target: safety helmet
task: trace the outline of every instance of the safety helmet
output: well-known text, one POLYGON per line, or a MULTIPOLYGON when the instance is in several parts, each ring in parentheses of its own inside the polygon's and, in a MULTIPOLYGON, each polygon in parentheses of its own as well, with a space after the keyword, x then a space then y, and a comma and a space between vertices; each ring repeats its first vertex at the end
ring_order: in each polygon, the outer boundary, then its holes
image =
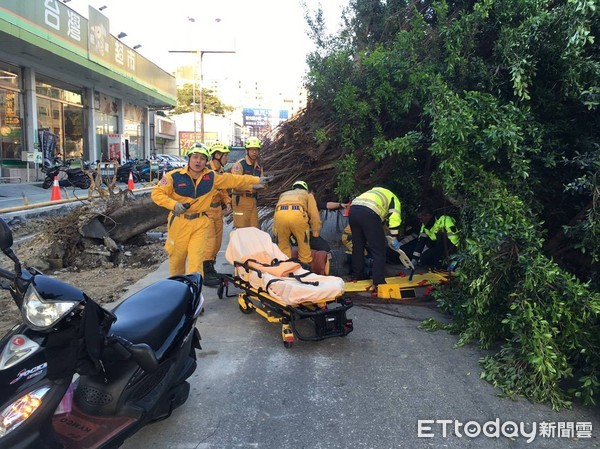
POLYGON ((261 144, 260 140, 256 137, 250 137, 246 140, 245 144, 245 148, 248 149, 254 148, 259 149, 261 148, 261 144))
POLYGON ((307 191, 309 190, 308 185, 305 181, 300 181, 293 182, 292 189, 298 188, 302 188, 306 190, 307 191))
POLYGON ((231 152, 228 146, 218 141, 213 143, 210 147, 210 153, 212 156, 216 152, 227 153, 231 152))
POLYGON ((201 143, 196 143, 187 149, 186 155, 189 159, 192 154, 198 153, 197 154, 203 155, 208 161, 210 158, 210 152, 208 148, 201 143))

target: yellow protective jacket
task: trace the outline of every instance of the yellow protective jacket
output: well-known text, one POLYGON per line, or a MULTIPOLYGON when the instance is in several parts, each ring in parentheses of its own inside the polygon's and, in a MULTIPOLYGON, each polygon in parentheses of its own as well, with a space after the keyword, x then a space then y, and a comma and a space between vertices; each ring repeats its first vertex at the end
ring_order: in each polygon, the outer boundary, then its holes
POLYGON ((381 187, 376 187, 360 195, 352 201, 352 205, 358 205, 370 208, 381 218, 382 223, 387 223, 391 235, 396 237, 399 233, 399 229, 401 224, 401 204, 396 195, 389 190, 381 187))
MULTIPOLYGON (((219 203, 226 206, 231 204, 231 198, 226 189, 220 189, 215 191, 212 202, 212 204, 219 203)), ((211 160, 209 163, 209 168, 219 174, 223 174, 224 172, 223 168, 218 162, 211 160)), ((216 205, 212 207, 217 207, 216 205)))
MULTIPOLYGON (((259 177, 263 175, 263 170, 261 166, 256 161, 254 164, 246 157, 234 163, 231 169, 231 173, 240 175, 243 174, 248 175, 259 176, 259 177)), ((252 191, 252 189, 235 189, 233 193, 236 194, 242 194, 246 191, 252 191)))
POLYGON ((186 213, 190 214, 206 212, 209 208, 212 201, 215 190, 219 190, 232 188, 237 189, 252 189, 252 185, 260 183, 259 176, 235 175, 227 173, 219 174, 210 169, 206 168, 202 171, 195 182, 190 174, 187 165, 185 168, 175 169, 165 174, 159 183, 152 191, 151 198, 156 204, 172 211, 177 203, 189 203, 190 207, 186 213))
POLYGON ((424 223, 421 227, 420 233, 424 234, 428 237, 434 242, 437 238, 437 233, 445 233, 452 244, 458 246, 459 239, 458 235, 458 231, 456 227, 455 220, 451 217, 446 215, 442 215, 434 221, 433 225, 429 229, 424 223))
POLYGON ((279 197, 276 210, 281 206, 300 206, 307 215, 309 219, 309 225, 313 235, 319 235, 321 228, 320 216, 316 201, 313 194, 302 188, 295 189, 283 192, 279 197))

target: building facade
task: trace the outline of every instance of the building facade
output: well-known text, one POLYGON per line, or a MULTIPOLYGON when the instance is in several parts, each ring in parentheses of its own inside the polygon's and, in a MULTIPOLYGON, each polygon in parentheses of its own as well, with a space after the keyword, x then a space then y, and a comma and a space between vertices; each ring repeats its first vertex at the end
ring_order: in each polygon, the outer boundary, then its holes
MULTIPOLYGON (((24 177, 24 172, 36 170, 48 151, 61 158, 89 161, 119 159, 147 158, 154 149, 156 123, 151 111, 172 108, 176 103, 176 85, 174 77, 124 44, 110 33, 109 19, 96 9, 89 7, 89 17, 85 18, 58 0, 3 0, 0 4, 0 165, 2 177, 24 177)), ((176 133, 171 131, 162 135, 164 139, 176 133)))

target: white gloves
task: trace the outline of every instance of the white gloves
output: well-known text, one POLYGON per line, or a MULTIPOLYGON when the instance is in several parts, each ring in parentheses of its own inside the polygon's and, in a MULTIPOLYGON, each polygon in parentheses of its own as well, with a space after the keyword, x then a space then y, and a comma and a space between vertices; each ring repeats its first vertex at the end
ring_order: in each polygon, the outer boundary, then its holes
POLYGON ((180 215, 186 212, 187 210, 186 206, 183 204, 178 202, 174 207, 173 211, 176 216, 180 215))

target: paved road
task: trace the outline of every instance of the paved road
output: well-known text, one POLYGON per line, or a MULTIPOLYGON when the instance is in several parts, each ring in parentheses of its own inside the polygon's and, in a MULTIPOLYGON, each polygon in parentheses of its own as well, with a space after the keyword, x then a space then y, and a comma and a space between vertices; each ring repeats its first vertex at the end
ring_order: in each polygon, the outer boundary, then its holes
MULTIPOLYGON (((245 315, 239 311, 236 298, 218 299, 213 288, 205 288, 206 312, 197 323, 203 339, 198 368, 191 380, 192 389, 189 400, 168 419, 148 426, 126 442, 124 449, 167 448, 171 449, 238 448, 374 448, 599 448, 600 413, 595 409, 577 407, 556 413, 546 405, 532 404, 523 399, 514 400, 499 398, 497 390, 479 378, 480 370, 478 360, 485 353, 473 346, 451 349, 457 338, 442 331, 431 333, 417 329, 420 320, 431 316, 447 319, 431 308, 398 304, 373 307, 366 304, 357 304, 348 312, 355 324, 355 331, 344 338, 335 338, 317 342, 297 342, 288 350, 282 344, 279 325, 269 323, 257 314, 245 315), (435 436, 419 438, 418 420, 454 420, 449 426, 453 428, 456 420, 461 422, 476 421, 490 435, 499 427, 498 437, 458 437, 453 430, 443 437, 443 424, 422 424, 421 433, 435 436), (539 427, 543 421, 554 423, 592 423, 591 438, 541 438, 539 427), (508 421, 527 423, 525 431, 530 433, 532 424, 539 426, 535 438, 520 436, 505 437, 500 427, 508 421)), ((134 286, 133 291, 167 274, 166 262, 158 271, 134 286)), ((220 252, 217 262, 219 270, 231 272, 220 252)), ((475 433, 477 426, 471 423, 469 431, 475 433)), ((505 427, 504 433, 511 435, 511 428, 505 427)))
MULTIPOLYGON (((497 397, 498 391, 480 378, 479 358, 485 353, 474 346, 451 349, 457 338, 442 331, 430 333, 418 330, 419 321, 430 316, 447 319, 431 308, 397 304, 374 307, 359 303, 347 313, 354 321, 355 331, 344 338, 335 338, 318 342, 297 342, 288 350, 282 344, 279 325, 267 322, 256 314, 242 315, 234 298, 217 299, 215 289, 205 288, 206 312, 197 323, 204 340, 198 367, 191 380, 190 399, 168 419, 144 428, 125 443, 124 449, 166 448, 171 449, 286 448, 334 449, 359 448, 385 449, 392 448, 600 448, 600 411, 596 408, 577 407, 556 413, 546 405, 532 404, 523 399, 512 400, 497 397), (454 431, 455 424, 470 422, 467 431, 479 437, 466 436, 463 426, 454 431), (575 425, 591 426, 590 438, 582 431, 576 433, 575 425), (525 423, 524 432, 512 432, 511 423, 525 423), (560 437, 557 428, 563 426, 562 435, 572 434, 580 438, 560 437), (548 429, 554 437, 543 437, 542 426, 548 429)), ((167 263, 163 263, 160 268, 131 287, 132 292, 168 275, 167 263)), ((220 252, 216 266, 220 271, 231 272, 220 252)), ((0 196, 10 198, 6 185, 0 185, 0 196)), ((12 201, 20 201, 18 188, 12 192, 12 201)))

